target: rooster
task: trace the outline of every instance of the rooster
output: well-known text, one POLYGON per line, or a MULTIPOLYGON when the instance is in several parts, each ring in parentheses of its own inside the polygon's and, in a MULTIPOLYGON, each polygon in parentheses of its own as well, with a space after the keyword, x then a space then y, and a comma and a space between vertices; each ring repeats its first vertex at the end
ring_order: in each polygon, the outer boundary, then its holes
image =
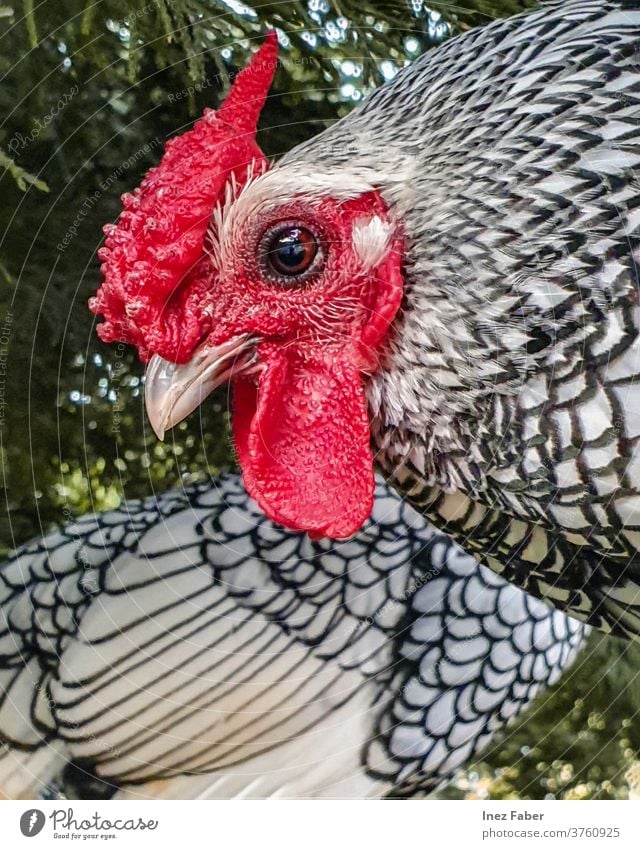
POLYGON ((8 797, 127 798, 335 797, 408 796, 428 792, 463 768, 575 658, 588 628, 535 600, 481 567, 379 483, 373 515, 359 534, 347 542, 314 541, 269 522, 247 495, 237 475, 228 476, 91 516, 24 547, 0 569, 0 742, 0 794, 8 797))
POLYGON ((272 168, 255 143, 255 128, 275 64, 276 40, 272 33, 217 112, 209 110, 190 132, 170 141, 162 161, 129 196, 117 224, 108 226, 102 254, 104 282, 90 307, 106 319, 99 329, 102 339, 130 341, 148 363, 146 389, 148 414, 159 437, 189 413, 221 382, 232 381, 234 439, 247 490, 272 520, 315 537, 350 538, 372 510, 375 464, 414 507, 482 562, 537 597, 605 631, 635 637, 640 631, 640 435, 638 269, 640 130, 640 3, 611 0, 558 0, 453 39, 420 58, 322 134, 290 151, 272 168))

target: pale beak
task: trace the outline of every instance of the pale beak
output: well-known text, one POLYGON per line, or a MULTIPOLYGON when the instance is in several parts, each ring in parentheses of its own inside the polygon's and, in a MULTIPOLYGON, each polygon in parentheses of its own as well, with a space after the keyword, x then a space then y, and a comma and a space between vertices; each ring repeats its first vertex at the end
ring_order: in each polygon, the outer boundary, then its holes
POLYGON ((232 338, 219 346, 211 347, 205 343, 197 349, 189 362, 180 365, 168 361, 156 355, 150 360, 145 376, 145 403, 150 424, 158 438, 162 440, 166 431, 176 425, 196 409, 220 385, 241 373, 246 375, 259 370, 256 346, 258 339, 245 335, 232 338))

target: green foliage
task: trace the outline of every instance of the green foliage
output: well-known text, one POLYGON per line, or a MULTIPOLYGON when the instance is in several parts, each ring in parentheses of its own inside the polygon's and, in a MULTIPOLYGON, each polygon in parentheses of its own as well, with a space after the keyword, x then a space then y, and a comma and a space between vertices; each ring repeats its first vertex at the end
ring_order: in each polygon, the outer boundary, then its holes
MULTIPOLYGON (((234 463, 228 432, 226 394, 221 392, 159 445, 142 416, 141 366, 125 346, 102 346, 85 303, 101 281, 96 254, 103 224, 118 217, 120 193, 136 185, 145 171, 159 159, 165 139, 189 126, 204 107, 217 105, 233 72, 244 65, 268 25, 278 27, 283 48, 274 88, 263 115, 260 143, 270 156, 280 154, 349 111, 358 100, 397 68, 450 34, 533 5, 519 0, 468 0, 422 4, 421 0, 312 0, 245 5, 234 0, 49 0, 36 4, 27 0, 18 8, 0 6, 4 50, 0 55, 0 179, 4 201, 0 210, 0 458, 7 515, 0 516, 0 541, 4 551, 75 515, 166 488, 180 480, 211 474, 234 463)), ((638 650, 596 637, 578 668, 448 793, 502 797, 615 797, 624 795, 623 769, 640 745, 636 728, 638 650)))
POLYGON ((19 189, 24 192, 32 185, 41 191, 49 192, 49 187, 44 181, 40 180, 21 167, 4 151, 0 148, 0 168, 4 169, 15 181, 19 189))

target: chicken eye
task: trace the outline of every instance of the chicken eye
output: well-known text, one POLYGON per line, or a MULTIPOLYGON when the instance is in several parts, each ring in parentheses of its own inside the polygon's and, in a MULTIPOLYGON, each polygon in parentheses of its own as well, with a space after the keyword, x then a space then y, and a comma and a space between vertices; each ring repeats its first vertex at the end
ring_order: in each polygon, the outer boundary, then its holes
POLYGON ((312 232, 303 226, 287 224, 267 233, 263 241, 263 257, 267 267, 267 271, 279 277, 290 278, 298 277, 309 271, 314 263, 319 251, 318 241, 312 232))

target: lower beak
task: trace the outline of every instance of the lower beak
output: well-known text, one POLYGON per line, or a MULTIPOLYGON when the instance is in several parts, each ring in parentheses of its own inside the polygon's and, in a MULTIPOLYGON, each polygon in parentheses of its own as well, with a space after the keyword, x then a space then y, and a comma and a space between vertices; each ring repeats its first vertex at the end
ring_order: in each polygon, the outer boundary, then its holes
POLYGON ((235 337, 216 347, 203 345, 197 349, 189 362, 179 365, 168 361, 156 355, 150 361, 145 376, 145 403, 150 423, 157 437, 162 440, 166 431, 176 425, 196 409, 218 386, 240 374, 248 375, 259 369, 256 346, 258 339, 244 335, 235 337))

